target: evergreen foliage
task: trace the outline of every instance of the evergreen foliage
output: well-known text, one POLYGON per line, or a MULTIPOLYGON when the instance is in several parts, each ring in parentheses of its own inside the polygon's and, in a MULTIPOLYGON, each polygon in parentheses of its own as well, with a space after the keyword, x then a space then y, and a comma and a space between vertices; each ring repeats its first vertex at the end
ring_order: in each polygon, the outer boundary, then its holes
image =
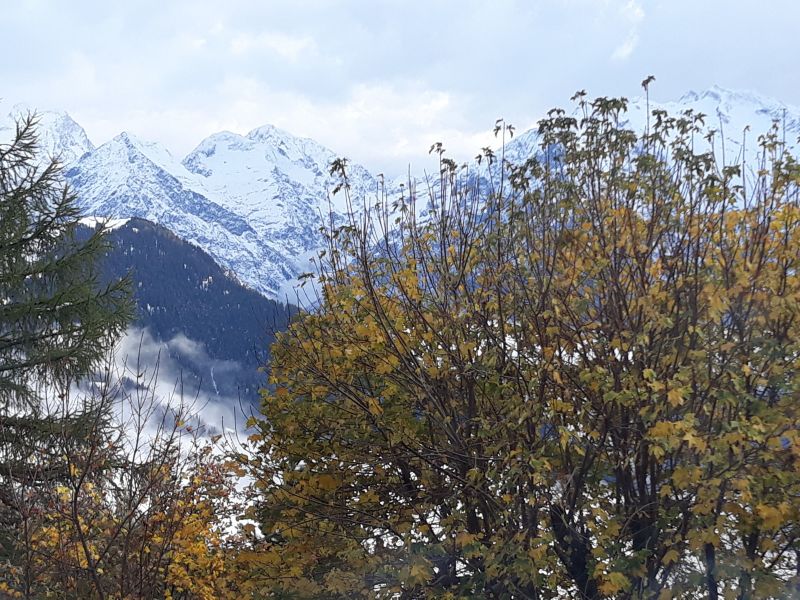
POLYGON ((56 384, 63 385, 75 377, 88 373, 108 349, 131 317, 126 280, 119 280, 103 287, 99 287, 97 260, 104 251, 104 232, 101 228, 86 240, 77 240, 75 234, 79 216, 75 197, 63 182, 58 157, 44 158, 36 137, 36 118, 30 114, 18 122, 13 141, 0 147, 0 403, 22 407, 36 406, 38 388, 56 384))
POLYGON ((70 462, 64 443, 74 452, 93 444, 98 426, 108 427, 109 406, 70 402, 70 385, 96 368, 131 317, 127 280, 118 280, 104 287, 98 284, 98 260, 105 251, 104 232, 99 230, 84 240, 76 237, 79 215, 75 199, 63 182, 57 157, 44 157, 36 136, 36 116, 29 115, 18 122, 12 142, 0 146, 0 558, 17 564, 20 528, 25 523, 26 491, 42 486, 50 488, 69 476, 70 462))

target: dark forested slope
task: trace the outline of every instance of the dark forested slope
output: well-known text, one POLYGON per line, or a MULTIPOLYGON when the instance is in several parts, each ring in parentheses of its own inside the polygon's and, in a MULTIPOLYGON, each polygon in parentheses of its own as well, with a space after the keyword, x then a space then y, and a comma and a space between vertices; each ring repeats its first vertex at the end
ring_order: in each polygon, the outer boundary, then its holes
POLYGON ((110 233, 111 248, 104 263, 104 277, 117 278, 130 272, 137 306, 136 325, 147 330, 161 346, 162 358, 165 351, 180 368, 167 376, 182 377, 185 390, 191 393, 198 388, 213 395, 237 397, 250 401, 255 399, 258 387, 264 383, 264 376, 256 369, 264 364, 275 333, 286 328, 293 307, 268 299, 240 283, 225 271, 203 250, 182 240, 163 227, 142 219, 131 219, 110 233))

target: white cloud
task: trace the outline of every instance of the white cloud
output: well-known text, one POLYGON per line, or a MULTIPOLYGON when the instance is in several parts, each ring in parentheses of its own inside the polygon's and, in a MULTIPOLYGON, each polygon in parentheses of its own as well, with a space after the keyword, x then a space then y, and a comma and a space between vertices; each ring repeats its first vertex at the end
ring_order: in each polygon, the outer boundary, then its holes
POLYGON ((631 32, 622 44, 621 44, 615 48, 611 56, 612 59, 620 61, 629 58, 638 44, 639 38, 638 34, 635 32, 631 32))
POLYGON ((456 160, 468 160, 492 140, 490 129, 493 122, 471 122, 466 101, 457 94, 425 87, 424 82, 418 82, 355 84, 339 99, 316 98, 275 88, 251 77, 229 77, 217 92, 221 98, 220 109, 215 122, 207 133, 221 129, 244 133, 257 126, 268 123, 284 128, 296 135, 311 137, 319 142, 375 171, 382 171, 391 178, 404 172, 410 162, 416 167, 434 165, 425 153, 432 143, 442 141, 456 160))
POLYGON ((166 342, 155 340, 148 330, 133 327, 119 340, 109 367, 112 379, 127 379, 129 383, 125 393, 120 394, 120 417, 124 420, 128 411, 138 402, 146 401, 157 414, 169 409, 185 411, 185 417, 210 432, 226 428, 241 429, 244 419, 239 398, 207 393, 201 389, 185 384, 181 366, 171 357, 171 352, 177 352, 197 366, 224 376, 235 369, 235 362, 211 359, 201 344, 180 334, 166 342))
POLYGON ((639 41, 639 29, 645 17, 645 13, 643 8, 637 0, 628 0, 624 5, 619 8, 619 13, 623 20, 628 22, 629 26, 629 30, 627 36, 623 42, 615 48, 611 56, 612 60, 622 61, 628 59, 636 48, 639 41))
POLYGON ((243 32, 235 34, 230 41, 230 50, 232 54, 241 56, 246 54, 257 53, 265 51, 273 53, 287 60, 295 62, 301 58, 304 54, 315 50, 315 42, 310 36, 296 36, 278 32, 263 32, 255 35, 243 32))
POLYGON ((4 98, 45 109, 68 110, 98 144, 125 130, 166 145, 177 157, 188 152, 204 137, 223 128, 241 132, 271 122, 293 133, 309 136, 379 172, 403 172, 408 162, 425 163, 429 143, 442 140, 457 158, 472 156, 492 138, 486 133, 500 115, 521 126, 535 121, 553 106, 564 106, 575 89, 586 89, 590 95, 632 95, 640 92, 639 82, 650 72, 658 77, 657 93, 662 99, 677 98, 689 88, 704 88, 715 82, 730 88, 753 89, 797 104, 800 82, 782 75, 794 69, 791 42, 800 9, 796 0, 773 0, 769 12, 756 5, 731 11, 728 0, 557 0, 505 0, 491 4, 474 0, 442 0, 438 2, 367 2, 356 5, 340 0, 307 0, 291 3, 241 1, 215 3, 204 0, 142 0, 135 5, 88 0, 80 5, 52 2, 8 2, 0 22, 0 52, 13 58, 0 67, 4 98), (760 30, 773 32, 770 36, 751 36, 760 30))

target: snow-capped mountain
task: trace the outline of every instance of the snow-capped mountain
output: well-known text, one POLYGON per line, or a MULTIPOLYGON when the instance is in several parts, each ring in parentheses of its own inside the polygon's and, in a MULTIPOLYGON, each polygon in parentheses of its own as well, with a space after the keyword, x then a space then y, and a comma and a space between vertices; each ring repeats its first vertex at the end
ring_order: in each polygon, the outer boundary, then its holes
MULTIPOLYGON (((310 140, 297 138, 268 125, 243 136, 225 132, 208 137, 181 163, 160 145, 142 141, 126 132, 84 155, 65 171, 67 179, 79 196, 81 206, 86 214, 117 218, 138 217, 159 223, 184 239, 206 250, 222 265, 251 287, 271 297, 279 296, 289 282, 313 268, 308 259, 319 249, 321 241, 320 228, 329 212, 328 198, 335 183, 328 173, 328 165, 335 157, 335 153, 310 140)), ((352 197, 361 198, 375 189, 375 179, 362 167, 353 164, 349 169, 352 197)), ((332 196, 334 213, 340 218, 346 210, 343 193, 332 196)))
MULTIPOLYGON (((723 133, 727 141, 741 146, 744 129, 749 126, 748 136, 755 142, 758 135, 768 131, 773 122, 777 122, 781 135, 785 134, 787 145, 796 146, 800 128, 800 108, 779 101, 753 92, 727 90, 716 85, 702 92, 689 91, 677 101, 657 103, 655 107, 665 109, 670 115, 689 109, 706 115, 706 125, 723 133)), ((631 105, 631 112, 635 113, 642 124, 646 118, 646 105, 641 98, 631 105)))
POLYGON ((14 133, 15 121, 19 118, 36 112, 38 123, 39 142, 49 156, 58 157, 63 165, 68 165, 74 163, 83 155, 94 150, 94 146, 89 139, 82 127, 75 122, 66 112, 48 111, 36 111, 32 108, 23 104, 10 105, 6 102, 0 101, 0 141, 4 142, 10 140, 14 133))
MULTIPOLYGON (((204 140, 182 161, 187 170, 201 180, 200 184, 209 197, 216 199, 224 207, 241 215, 258 234, 255 242, 261 247, 270 249, 285 258, 271 278, 269 287, 260 286, 263 291, 274 292, 284 282, 313 269, 308 260, 320 247, 321 238, 319 228, 328 221, 329 211, 340 219, 348 210, 344 193, 331 193, 338 182, 329 173, 329 165, 338 155, 310 139, 296 137, 269 124, 253 130, 244 136, 228 132, 217 133, 204 140)), ((375 194, 377 184, 375 178, 360 165, 349 164, 347 171, 353 200, 360 204, 366 195, 375 194)), ((253 279, 241 274, 245 280, 253 284, 253 279)))
MULTIPOLYGON (((329 165, 338 155, 310 139, 299 138, 269 125, 255 129, 245 136, 224 132, 209 136, 181 162, 160 144, 143 141, 126 132, 95 148, 82 128, 64 113, 40 112, 39 139, 48 153, 61 155, 66 177, 86 215, 119 218, 135 217, 150 220, 170 229, 180 237, 206 250, 216 261, 250 287, 270 297, 292 296, 291 283, 301 274, 315 269, 310 261, 322 245, 321 226, 328 223, 331 209, 336 222, 348 211, 344 193, 331 194, 339 180, 329 174, 329 165)), ((378 183, 361 165, 348 164, 348 175, 352 198, 358 205, 367 194, 374 194, 378 183)), ((13 133, 14 118, 26 112, 24 107, 9 108, 6 119, 0 119, 0 135, 7 140, 13 133)))
MULTIPOLYGON (((140 217, 161 224, 182 238, 202 248, 247 285, 271 297, 283 297, 300 274, 314 269, 309 260, 323 244, 319 228, 328 222, 329 209, 338 220, 349 210, 343 193, 331 195, 338 181, 329 174, 329 163, 339 155, 312 140, 301 138, 267 124, 242 135, 225 131, 209 136, 181 161, 164 148, 124 133, 95 148, 79 125, 64 113, 41 113, 41 137, 49 153, 60 153, 67 166, 66 174, 86 214, 117 218, 140 217)), ((792 146, 800 133, 800 109, 754 93, 725 90, 716 86, 702 92, 689 92, 675 102, 650 101, 650 109, 663 108, 672 116, 689 109, 706 114, 706 126, 724 131, 727 162, 736 161, 745 127, 751 126, 746 139, 748 156, 756 149, 758 135, 768 130, 774 120, 781 122, 781 133, 792 146)), ((377 179, 360 165, 348 164, 351 197, 356 209, 379 189, 377 179)), ((538 150, 538 133, 533 129, 516 136, 506 145, 505 156, 512 162, 522 162, 538 150)), ((641 131, 646 123, 647 105, 642 98, 630 100, 627 116, 629 127, 641 131)), ((0 105, 0 112, 21 113, 22 108, 7 109, 0 105)), ((11 119, 0 120, 0 128, 10 129, 11 119)), ((10 131, 0 132, 7 140, 10 131)), ((406 169, 398 165, 398 174, 406 169)))
POLYGON ((142 142, 130 134, 123 133, 84 156, 65 171, 66 178, 78 195, 81 206, 86 214, 120 218, 138 217, 158 223, 182 238, 206 250, 222 265, 258 291, 268 293, 291 275, 280 268, 286 258, 268 246, 259 243, 259 235, 243 216, 209 199, 200 182, 162 147, 156 144, 142 142))

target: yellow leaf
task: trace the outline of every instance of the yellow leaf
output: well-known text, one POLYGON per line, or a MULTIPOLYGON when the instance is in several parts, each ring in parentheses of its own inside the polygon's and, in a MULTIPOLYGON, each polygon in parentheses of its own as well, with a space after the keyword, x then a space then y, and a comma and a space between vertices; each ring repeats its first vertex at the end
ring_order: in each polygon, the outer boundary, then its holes
POLYGON ((375 373, 380 375, 382 374, 386 374, 391 372, 393 368, 391 364, 388 361, 383 360, 376 362, 375 369, 375 373))
POLYGON ((471 543, 475 540, 475 535, 462 531, 457 534, 455 540, 457 546, 462 547, 471 543))
POLYGON ((677 561, 679 557, 678 551, 674 549, 670 549, 668 552, 667 551, 661 561, 663 565, 668 565, 677 561))
POLYGON ((416 564, 411 567, 410 572, 410 579, 415 583, 422 583, 426 582, 429 576, 429 571, 427 567, 421 564, 416 564))
POLYGON ((318 478, 317 482, 320 489, 327 490, 332 490, 336 488, 337 484, 336 479, 332 476, 328 474, 323 474, 318 478))
POLYGON ((756 509, 758 515, 761 519, 764 526, 768 529, 776 529, 784 524, 784 517, 780 508, 763 504, 759 504, 756 509))
POLYGON ((667 421, 660 421, 656 423, 649 429, 648 434, 651 438, 667 438, 673 435, 674 427, 674 423, 667 421))
POLYGON ((669 403, 672 407, 677 407, 683 404, 683 390, 679 388, 675 388, 668 391, 667 395, 667 399, 669 403))
POLYGON ((599 587, 600 591, 605 595, 610 596, 616 594, 627 587, 630 583, 627 577, 623 574, 619 572, 613 572, 603 576, 603 580, 599 587))
POLYGON ((376 398, 368 398, 368 409, 370 413, 374 416, 379 416, 383 413, 383 409, 379 402, 376 398))
POLYGON ((687 431, 684 435, 682 439, 688 443, 690 447, 702 452, 706 450, 707 446, 706 442, 701 438, 696 436, 693 431, 687 431))
POLYGON ((533 539, 535 545, 531 547, 528 551, 528 555, 534 563, 535 563, 545 557, 546 553, 547 553, 548 545, 546 541, 540 538, 533 539))
POLYGON ((712 315, 717 315, 721 313, 726 309, 727 303, 724 297, 720 294, 713 294, 709 299, 709 303, 711 310, 712 315))

